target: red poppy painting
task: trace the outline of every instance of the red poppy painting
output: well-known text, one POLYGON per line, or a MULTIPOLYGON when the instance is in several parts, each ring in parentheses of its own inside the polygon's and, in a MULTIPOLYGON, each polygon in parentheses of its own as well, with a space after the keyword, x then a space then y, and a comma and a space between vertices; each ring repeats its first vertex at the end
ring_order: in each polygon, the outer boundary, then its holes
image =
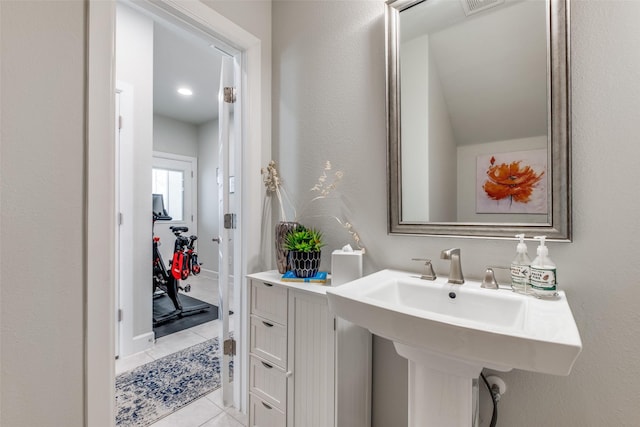
POLYGON ((546 150, 533 150, 527 151, 482 155, 477 157, 477 213, 520 213, 547 214, 547 206, 546 163, 547 159, 546 150))

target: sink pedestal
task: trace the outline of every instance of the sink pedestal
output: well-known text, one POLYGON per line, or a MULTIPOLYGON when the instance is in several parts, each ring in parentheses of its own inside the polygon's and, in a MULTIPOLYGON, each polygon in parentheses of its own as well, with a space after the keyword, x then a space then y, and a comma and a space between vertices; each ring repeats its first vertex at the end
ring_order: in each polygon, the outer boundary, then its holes
POLYGON ((478 408, 474 404, 473 382, 479 377, 483 367, 475 365, 466 361, 453 359, 394 342, 394 346, 399 355, 408 359, 409 373, 408 398, 408 427, 472 427, 476 417, 474 413, 478 408))

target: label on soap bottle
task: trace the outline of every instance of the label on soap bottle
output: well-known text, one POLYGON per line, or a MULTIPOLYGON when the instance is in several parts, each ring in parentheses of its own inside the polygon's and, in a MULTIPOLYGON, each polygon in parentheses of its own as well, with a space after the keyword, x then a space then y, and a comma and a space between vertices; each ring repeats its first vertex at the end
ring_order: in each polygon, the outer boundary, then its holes
POLYGON ((525 265, 513 263, 510 268, 511 272, 512 284, 518 286, 524 287, 529 284, 530 272, 530 265, 525 265))
POLYGON ((534 267, 532 266, 530 274, 530 283, 531 287, 535 290, 548 291, 557 291, 556 268, 546 268, 534 267))

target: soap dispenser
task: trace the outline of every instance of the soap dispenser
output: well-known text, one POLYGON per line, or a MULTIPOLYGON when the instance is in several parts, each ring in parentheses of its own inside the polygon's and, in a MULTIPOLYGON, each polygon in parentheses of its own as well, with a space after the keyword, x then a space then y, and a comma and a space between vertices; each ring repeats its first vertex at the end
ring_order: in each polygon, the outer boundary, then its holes
POLYGON ((530 270, 532 262, 528 255, 527 247, 524 241, 525 234, 519 234, 514 237, 521 239, 516 248, 516 256, 512 262, 510 270, 511 272, 511 287, 514 292, 526 294, 529 293, 530 270))
POLYGON ((540 241, 537 251, 537 256, 533 261, 531 265, 530 285, 531 291, 537 298, 549 298, 557 296, 557 285, 556 266, 551 260, 548 255, 548 249, 545 245, 545 240, 546 236, 536 236, 535 239, 540 241))

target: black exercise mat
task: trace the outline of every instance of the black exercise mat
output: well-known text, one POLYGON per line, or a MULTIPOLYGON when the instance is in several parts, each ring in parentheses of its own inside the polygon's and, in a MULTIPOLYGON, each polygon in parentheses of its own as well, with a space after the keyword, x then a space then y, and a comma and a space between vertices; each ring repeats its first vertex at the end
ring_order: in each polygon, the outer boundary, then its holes
MULTIPOLYGON (((156 339, 182 330, 186 329, 214 320, 218 318, 218 307, 184 294, 180 292, 179 298, 184 310, 192 306, 204 304, 209 307, 206 311, 176 318, 158 325, 153 328, 156 339)), ((173 303, 167 295, 159 297, 153 299, 153 310, 154 318, 166 313, 176 310, 173 303)))

